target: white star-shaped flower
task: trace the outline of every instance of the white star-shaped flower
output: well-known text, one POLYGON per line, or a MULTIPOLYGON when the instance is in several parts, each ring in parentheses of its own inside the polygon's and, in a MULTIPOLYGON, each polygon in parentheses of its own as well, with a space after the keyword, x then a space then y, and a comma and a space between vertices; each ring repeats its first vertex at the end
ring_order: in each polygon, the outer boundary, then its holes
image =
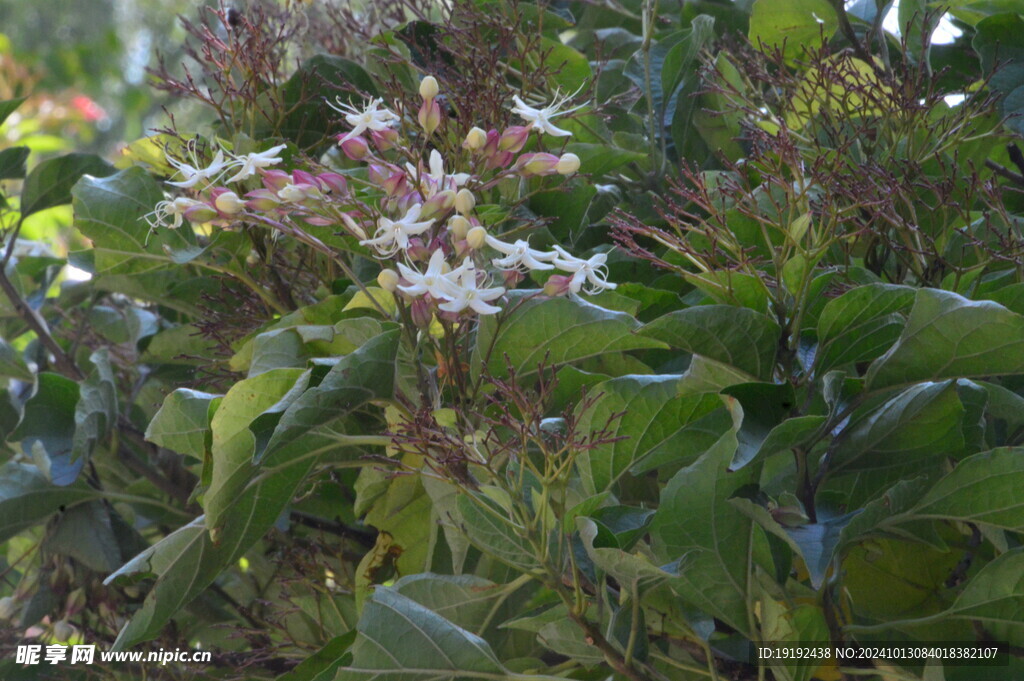
POLYGON ((160 201, 156 205, 154 210, 143 217, 152 229, 165 226, 177 230, 182 224, 185 211, 195 206, 202 205, 201 201, 185 197, 180 197, 173 199, 160 201), (169 218, 172 220, 171 224, 166 223, 169 218))
POLYGON ((450 300, 455 297, 458 286, 458 278, 466 267, 465 263, 455 270, 444 273, 444 254, 440 248, 433 252, 429 261, 427 269, 423 274, 401 263, 397 265, 403 279, 411 283, 406 286, 398 285, 398 289, 410 295, 418 296, 428 292, 434 298, 450 300))
POLYGON ((597 293, 605 289, 616 289, 617 284, 607 281, 608 274, 606 265, 607 253, 599 253, 588 259, 583 259, 573 256, 557 245, 553 247, 559 256, 553 259, 554 265, 564 271, 572 273, 572 277, 569 288, 572 293, 579 293, 585 280, 591 286, 586 290, 590 293, 597 293))
POLYGON ((337 106, 328 102, 329 106, 340 113, 344 114, 347 123, 352 126, 352 130, 339 140, 339 144, 359 135, 367 130, 376 131, 388 130, 394 123, 400 120, 398 115, 386 108, 382 108, 383 99, 369 99, 362 110, 358 109, 350 104, 344 103, 340 98, 336 98, 337 106))
POLYGON ((379 218, 374 238, 360 241, 360 245, 368 245, 373 247, 381 254, 387 256, 392 255, 398 251, 407 249, 409 245, 409 237, 424 233, 434 222, 433 218, 423 221, 417 221, 422 210, 422 204, 416 204, 409 208, 405 216, 396 221, 385 217, 379 218))
POLYGON ((406 163, 407 177, 418 179, 418 187, 422 196, 427 200, 439 191, 447 189, 454 189, 462 186, 469 180, 470 174, 460 173, 449 175, 445 173, 443 156, 434 148, 429 156, 427 169, 417 168, 410 163, 406 163))
POLYGON ((477 272, 473 267, 471 260, 467 258, 461 268, 458 285, 453 288, 453 295, 451 300, 438 306, 441 310, 454 313, 460 312, 468 308, 479 314, 495 314, 502 308, 488 304, 488 303, 504 294, 505 289, 501 287, 488 288, 482 289, 478 287, 477 272))
POLYGON ((241 168, 230 178, 224 181, 226 184, 244 180, 250 177, 256 173, 258 169, 272 166, 282 161, 282 158, 276 155, 288 145, 282 144, 273 147, 262 152, 252 153, 236 158, 229 166, 241 168))
POLYGON ((549 264, 558 254, 552 251, 540 251, 529 247, 528 241, 519 239, 511 245, 487 234, 485 240, 488 245, 498 251, 505 254, 505 257, 492 260, 494 266, 507 270, 548 270, 553 269, 553 265, 549 264))
POLYGON ((514 106, 512 111, 522 117, 529 125, 531 129, 538 130, 553 136, 571 136, 571 132, 557 127, 550 122, 552 118, 574 112, 586 105, 585 103, 564 111, 558 111, 575 93, 561 97, 556 93, 554 100, 550 105, 540 109, 529 106, 517 95, 513 95, 514 106))
POLYGON ((225 160, 223 151, 218 149, 211 163, 206 168, 201 168, 194 149, 190 143, 190 162, 178 160, 168 154, 166 158, 167 162, 178 170, 183 179, 179 181, 168 181, 167 184, 182 188, 190 188, 204 180, 214 182, 230 167, 230 163, 225 160))

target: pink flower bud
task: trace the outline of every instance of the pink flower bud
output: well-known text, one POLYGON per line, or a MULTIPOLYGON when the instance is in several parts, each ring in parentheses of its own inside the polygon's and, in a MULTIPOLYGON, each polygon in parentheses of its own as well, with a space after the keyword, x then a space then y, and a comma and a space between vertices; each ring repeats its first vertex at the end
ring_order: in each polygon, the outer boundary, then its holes
POLYGON ((413 261, 428 261, 433 251, 428 248, 423 242, 423 240, 417 237, 414 237, 409 240, 409 245, 406 251, 409 258, 413 261))
POLYGON ((368 178, 371 183, 378 186, 383 186, 384 182, 391 176, 393 167, 391 166, 375 163, 371 163, 367 167, 368 178))
POLYGON ((523 154, 517 160, 515 166, 515 170, 524 177, 549 175, 557 173, 556 169, 560 158, 549 153, 540 153, 523 154))
POLYGON ((292 182, 291 176, 286 172, 279 170, 270 170, 262 172, 262 178, 264 186, 268 189, 276 193, 292 182))
POLYGON ((297 185, 309 185, 320 188, 319 182, 314 175, 305 170, 298 170, 293 171, 293 183, 297 185))
POLYGON ((215 219, 219 216, 216 209, 204 203, 197 203, 188 208, 183 211, 183 216, 191 222, 196 223, 204 223, 215 219))
POLYGON ((418 121, 421 127, 427 135, 430 135, 440 126, 441 116, 440 106, 436 100, 431 99, 424 101, 419 110, 418 115, 418 121))
POLYGON ((420 216, 420 220, 425 220, 447 212, 453 208, 455 203, 456 193, 451 190, 447 190, 436 193, 424 203, 420 216))
POLYGON ((513 152, 497 152, 488 158, 485 164, 485 169, 490 169, 505 168, 514 160, 515 156, 513 152))
POLYGON ((433 317, 432 306, 432 302, 429 295, 424 295, 413 300, 410 306, 410 312, 413 323, 419 328, 424 329, 429 327, 433 317))
POLYGON ((500 137, 496 129, 491 129, 486 135, 486 141, 482 148, 482 154, 486 157, 490 157, 499 152, 498 145, 500 137))
POLYGON ((389 196, 395 196, 406 192, 407 188, 407 183, 406 174, 402 171, 397 171, 385 179, 381 186, 389 196))
POLYGON ((543 288, 544 295, 552 296, 565 296, 571 289, 572 276, 564 275, 552 275, 547 280, 543 288))
MULTIPOLYGON (((362 160, 370 154, 369 146, 366 140, 362 136, 357 136, 338 142, 343 153, 351 160, 362 160)), ((339 135, 339 140, 343 139, 344 135, 339 135)))
POLYGON ((343 196, 348 194, 347 181, 345 177, 337 173, 330 172, 326 172, 318 175, 316 179, 323 189, 330 192, 333 196, 343 196))
POLYGON ((505 289, 512 289, 522 282, 526 275, 518 270, 512 270, 505 270, 501 273, 503 278, 505 289))
POLYGON ((530 129, 523 126, 512 126, 505 130, 500 137, 498 143, 498 149, 501 151, 507 151, 517 153, 522 150, 529 137, 530 129))
POLYGON ((378 151, 383 152, 387 151, 395 147, 399 140, 399 134, 397 130, 390 128, 380 131, 370 131, 370 137, 378 151))
POLYGON ((281 203, 275 192, 268 189, 258 189, 245 194, 245 198, 247 199, 246 206, 249 210, 258 211, 271 211, 276 209, 281 203))

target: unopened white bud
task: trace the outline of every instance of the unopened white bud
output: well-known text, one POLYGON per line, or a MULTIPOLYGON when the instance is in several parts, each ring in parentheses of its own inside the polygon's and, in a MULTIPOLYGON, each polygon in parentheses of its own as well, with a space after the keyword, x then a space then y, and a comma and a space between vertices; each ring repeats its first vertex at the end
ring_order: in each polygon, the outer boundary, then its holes
POLYGON ((464 215, 467 215, 472 212, 476 204, 474 195, 470 190, 463 188, 458 191, 455 200, 455 207, 458 212, 464 215))
POLYGON ((448 226, 453 238, 457 241, 465 239, 472 226, 468 219, 467 219, 461 215, 455 215, 448 221, 448 226))
POLYGON ((564 153, 559 159, 555 168, 557 173, 563 175, 569 175, 578 171, 581 165, 581 162, 578 156, 572 153, 564 153))
POLYGON ((471 151, 476 151, 481 149, 487 144, 487 133, 479 127, 473 127, 468 133, 463 143, 463 147, 471 151))
POLYGON ((399 279, 398 273, 391 269, 384 269, 377 275, 377 282, 380 287, 385 290, 391 292, 395 291, 398 285, 399 279))
POLYGON ((486 229, 481 226, 476 226, 468 231, 466 239, 470 248, 476 250, 482 248, 486 241, 487 233, 486 229))
POLYGON ((235 192, 227 191, 218 195, 214 202, 215 207, 222 213, 229 215, 234 215, 245 209, 245 202, 240 199, 235 192))
POLYGON ((428 75, 422 79, 419 88, 419 95, 425 100, 430 100, 437 96, 439 92, 439 86, 437 80, 432 76, 428 75))

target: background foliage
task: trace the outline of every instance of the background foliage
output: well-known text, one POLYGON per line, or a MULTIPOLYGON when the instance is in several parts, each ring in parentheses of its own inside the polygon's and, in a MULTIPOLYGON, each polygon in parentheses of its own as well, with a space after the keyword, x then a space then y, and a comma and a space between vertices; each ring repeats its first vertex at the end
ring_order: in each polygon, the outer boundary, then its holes
MULTIPOLYGON (((96 1, 95 13, 119 11, 110 26, 81 36, 27 4, 4 3, 4 24, 25 28, 2 45, 0 184, 5 241, 0 268, 0 542, 3 678, 388 679, 851 679, 958 681, 1017 678, 1024 644, 1024 503, 1024 254, 1022 248, 1024 17, 1015 2, 901 2, 892 33, 885 0, 714 0, 532 3, 461 0, 442 6, 400 1, 361 5, 253 2, 243 9, 190 9, 177 29, 165 17, 177 8, 96 1), (445 106, 438 133, 421 133, 409 112, 413 160, 426 159, 431 145, 458 159, 470 126, 507 130, 513 93, 541 102, 571 92, 580 109, 555 121, 574 134, 560 149, 580 157, 580 175, 520 179, 481 190, 475 210, 488 230, 607 259, 614 292, 555 296, 545 273, 534 271, 495 316, 418 324, 401 299, 376 287, 381 260, 333 223, 308 219, 287 234, 246 215, 152 231, 143 217, 176 191, 168 161, 194 138, 246 153, 285 143, 283 170, 337 173, 353 185, 374 187, 374 172, 339 150, 334 139, 349 128, 324 101, 372 93, 415 113, 422 76, 437 77, 445 106), (753 647, 764 641, 856 642, 1007 641, 1011 668, 868 660, 852 664, 759 665, 753 647), (197 648, 214 652, 209 666, 18 668, 7 649, 28 639, 122 649, 197 648), (140 68, 138 23, 165 55, 145 81, 116 75, 140 68), (944 12, 960 34, 942 46, 929 41, 944 12)), ((361 195, 373 207, 388 201, 379 187, 361 195)))

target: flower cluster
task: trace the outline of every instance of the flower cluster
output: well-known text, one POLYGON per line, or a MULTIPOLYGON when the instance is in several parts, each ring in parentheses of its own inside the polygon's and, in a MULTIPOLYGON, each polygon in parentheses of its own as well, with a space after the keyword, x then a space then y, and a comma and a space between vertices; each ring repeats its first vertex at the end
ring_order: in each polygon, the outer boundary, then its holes
POLYGON ((501 311, 496 302, 530 272, 549 273, 543 290, 549 295, 602 291, 616 286, 607 280, 606 252, 580 259, 556 244, 549 250, 534 249, 526 238, 507 240, 491 234, 477 210, 479 200, 494 194, 502 180, 573 174, 580 169, 580 159, 575 154, 525 150, 533 134, 540 149, 545 135, 566 138, 572 133, 552 124, 551 119, 580 109, 561 110, 570 96, 557 96, 551 105, 534 107, 515 94, 512 109, 524 122, 500 131, 474 127, 462 138, 435 145, 426 153, 418 151, 440 131, 443 122, 437 80, 427 75, 419 88, 422 104, 414 120, 420 131, 416 145, 404 134, 411 121, 384 106, 382 99, 368 99, 359 107, 339 100, 330 106, 342 114, 350 130, 337 137, 342 154, 364 166, 365 174, 274 170, 284 145, 240 157, 216 148, 209 151, 210 161, 204 164, 190 145, 187 160, 168 158, 182 179, 167 183, 199 195, 163 200, 147 218, 153 226, 179 227, 184 220, 228 224, 241 218, 300 235, 303 225, 337 226, 383 263, 378 284, 406 302, 416 324, 426 326, 436 317, 453 320, 468 314, 487 315, 501 311), (244 194, 239 185, 257 176, 262 186, 246 183, 244 194), (448 149, 447 160, 438 147, 448 149))

